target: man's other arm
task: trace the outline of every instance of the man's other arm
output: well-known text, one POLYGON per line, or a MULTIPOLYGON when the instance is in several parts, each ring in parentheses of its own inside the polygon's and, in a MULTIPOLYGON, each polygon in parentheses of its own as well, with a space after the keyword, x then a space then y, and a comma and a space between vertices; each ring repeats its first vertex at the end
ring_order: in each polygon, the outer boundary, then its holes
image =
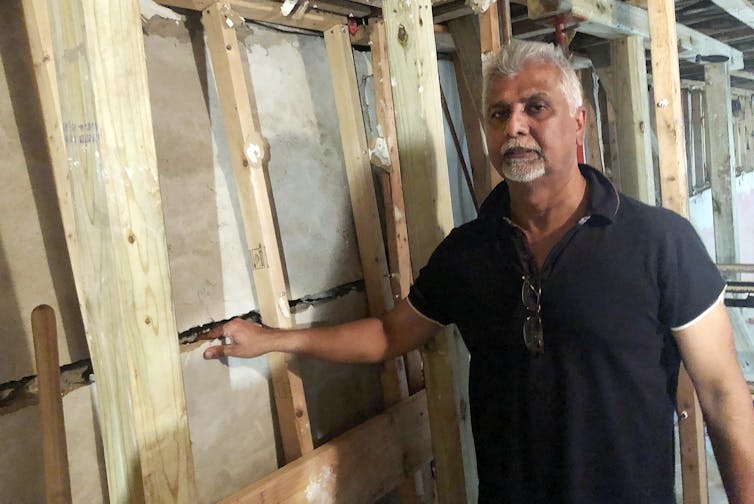
POLYGON ((707 313, 689 327, 673 332, 685 366, 696 388, 725 488, 731 504, 754 503, 754 409, 749 391, 736 357, 730 322, 724 305, 721 300, 707 313))
POLYGON ((202 335, 202 339, 226 338, 228 344, 213 346, 204 352, 204 359, 214 359, 227 356, 254 357, 270 352, 285 352, 306 355, 327 361, 355 363, 373 363, 397 357, 424 344, 438 332, 441 326, 419 314, 406 300, 402 300, 395 307, 380 318, 368 318, 333 326, 288 330, 281 330, 266 328, 242 319, 234 319, 202 335))

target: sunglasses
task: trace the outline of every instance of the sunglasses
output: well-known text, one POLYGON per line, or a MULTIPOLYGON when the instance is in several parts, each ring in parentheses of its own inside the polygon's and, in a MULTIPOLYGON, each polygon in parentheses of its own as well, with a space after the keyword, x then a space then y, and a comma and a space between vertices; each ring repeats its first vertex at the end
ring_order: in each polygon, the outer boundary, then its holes
POLYGON ((544 350, 543 332, 542 325, 540 296, 541 298, 541 287, 538 283, 535 285, 528 276, 522 276, 523 281, 521 293, 521 298, 523 305, 527 312, 527 316, 523 325, 523 334, 525 346, 531 354, 536 355, 543 354, 544 350))

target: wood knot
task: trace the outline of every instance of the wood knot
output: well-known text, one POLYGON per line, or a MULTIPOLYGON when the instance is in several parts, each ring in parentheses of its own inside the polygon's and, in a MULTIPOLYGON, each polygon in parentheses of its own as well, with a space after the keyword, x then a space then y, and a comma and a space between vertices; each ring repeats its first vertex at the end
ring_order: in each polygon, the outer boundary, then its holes
POLYGON ((131 231, 128 235, 128 242, 131 244, 133 244, 136 240, 135 234, 131 231))
POLYGON ((407 44, 408 40, 408 35, 407 31, 402 23, 399 27, 398 32, 398 38, 401 44, 405 46, 407 44))

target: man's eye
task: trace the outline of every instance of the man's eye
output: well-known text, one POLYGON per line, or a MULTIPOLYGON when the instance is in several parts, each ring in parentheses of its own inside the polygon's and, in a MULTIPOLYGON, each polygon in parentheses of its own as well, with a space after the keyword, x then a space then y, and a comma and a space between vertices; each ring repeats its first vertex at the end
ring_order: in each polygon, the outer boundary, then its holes
POLYGON ((527 107, 528 111, 532 113, 540 113, 544 111, 547 107, 546 104, 540 103, 532 103, 534 104, 529 104, 527 107))
POLYGON ((499 121, 504 120, 509 116, 508 112, 503 110, 495 110, 490 113, 490 119, 499 121))

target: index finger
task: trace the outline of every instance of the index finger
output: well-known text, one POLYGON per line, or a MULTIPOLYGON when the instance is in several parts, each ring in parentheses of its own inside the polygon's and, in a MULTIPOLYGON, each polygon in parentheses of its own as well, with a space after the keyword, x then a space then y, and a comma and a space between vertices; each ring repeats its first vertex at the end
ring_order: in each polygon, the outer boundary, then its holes
POLYGON ((203 340, 211 340, 223 337, 224 328, 224 324, 221 324, 214 327, 208 331, 199 335, 198 339, 203 340))

